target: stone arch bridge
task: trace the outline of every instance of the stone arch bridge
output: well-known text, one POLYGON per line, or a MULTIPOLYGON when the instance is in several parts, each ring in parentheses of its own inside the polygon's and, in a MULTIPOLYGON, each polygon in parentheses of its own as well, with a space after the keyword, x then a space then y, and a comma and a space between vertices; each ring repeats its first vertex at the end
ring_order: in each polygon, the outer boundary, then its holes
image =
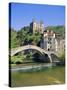
MULTIPOLYGON (((27 45, 23 46, 11 49, 9 55, 12 56, 13 56, 18 53, 25 50, 32 49, 37 51, 41 54, 44 55, 42 54, 47 54, 49 58, 51 63, 53 62, 51 55, 52 54, 57 55, 55 56, 59 56, 54 52, 52 51, 48 51, 41 48, 37 46, 33 45, 27 45)), ((57 62, 58 62, 58 60, 54 61, 57 62)))

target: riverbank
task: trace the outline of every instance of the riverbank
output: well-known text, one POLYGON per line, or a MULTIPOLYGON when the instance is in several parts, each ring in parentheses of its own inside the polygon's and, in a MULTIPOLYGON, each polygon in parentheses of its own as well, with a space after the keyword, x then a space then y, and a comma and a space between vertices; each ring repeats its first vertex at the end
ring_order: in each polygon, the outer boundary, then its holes
POLYGON ((41 70, 45 68, 51 68, 55 66, 62 66, 60 67, 65 66, 65 65, 60 62, 61 63, 38 63, 30 62, 32 63, 28 63, 18 64, 11 64, 11 66, 9 70, 14 71, 21 71, 22 69, 22 72, 30 72, 37 71, 41 70))
POLYGON ((46 67, 51 68, 52 67, 52 63, 47 63, 43 64, 34 64, 30 65, 32 64, 28 65, 22 65, 24 66, 21 65, 14 67, 11 68, 11 71, 18 71, 22 70, 22 72, 23 72, 36 71, 46 68, 46 67))

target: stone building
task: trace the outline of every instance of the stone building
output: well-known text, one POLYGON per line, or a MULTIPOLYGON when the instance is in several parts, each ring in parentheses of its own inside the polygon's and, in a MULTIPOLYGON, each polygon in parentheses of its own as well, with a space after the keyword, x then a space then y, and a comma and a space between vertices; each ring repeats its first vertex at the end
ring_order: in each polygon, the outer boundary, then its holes
POLYGON ((55 33, 51 30, 46 30, 48 31, 44 31, 42 41, 41 39, 40 47, 46 50, 51 51, 59 52, 63 52, 65 47, 65 40, 64 39, 60 39, 60 36, 57 35, 60 35, 55 33), (58 38, 57 39, 57 37, 58 37, 58 38))
POLYGON ((65 40, 63 39, 61 39, 58 46, 58 53, 63 54, 61 53, 65 52, 65 40))
POLYGON ((40 32, 38 33, 43 34, 44 30, 44 25, 42 21, 39 22, 41 23, 37 23, 34 19, 30 24, 30 31, 31 33, 40 32))
POLYGON ((49 30, 45 31, 44 30, 43 36, 43 40, 41 46, 43 49, 51 50, 55 50, 55 33, 53 31, 49 30))
POLYGON ((60 53, 64 52, 65 50, 65 40, 62 38, 60 34, 56 33, 56 38, 55 36, 56 40, 55 42, 56 50, 59 54, 60 53))

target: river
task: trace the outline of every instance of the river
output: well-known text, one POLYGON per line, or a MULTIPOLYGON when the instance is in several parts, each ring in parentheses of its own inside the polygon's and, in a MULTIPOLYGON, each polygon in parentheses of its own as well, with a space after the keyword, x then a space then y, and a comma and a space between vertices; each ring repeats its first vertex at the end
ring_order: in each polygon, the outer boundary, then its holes
POLYGON ((18 70, 11 72, 11 86, 14 87, 30 86, 46 85, 62 84, 66 83, 65 82, 65 67, 63 66, 56 66, 54 67, 50 67, 52 68, 45 67, 45 68, 38 71, 28 72, 24 72, 21 70, 19 70, 17 71, 18 70))

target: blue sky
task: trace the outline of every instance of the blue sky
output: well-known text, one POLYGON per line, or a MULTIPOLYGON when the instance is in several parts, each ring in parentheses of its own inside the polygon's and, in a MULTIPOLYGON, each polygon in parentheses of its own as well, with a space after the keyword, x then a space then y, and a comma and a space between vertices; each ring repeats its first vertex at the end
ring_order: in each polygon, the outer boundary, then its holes
POLYGON ((30 4, 16 3, 11 3, 11 27, 15 29, 16 30, 18 30, 25 26, 28 26, 30 23, 30 21, 31 23, 33 18, 36 19, 37 23, 38 22, 41 20, 43 20, 45 28, 47 26, 54 26, 61 25, 65 25, 65 7, 64 6, 50 5, 35 4, 30 4))

